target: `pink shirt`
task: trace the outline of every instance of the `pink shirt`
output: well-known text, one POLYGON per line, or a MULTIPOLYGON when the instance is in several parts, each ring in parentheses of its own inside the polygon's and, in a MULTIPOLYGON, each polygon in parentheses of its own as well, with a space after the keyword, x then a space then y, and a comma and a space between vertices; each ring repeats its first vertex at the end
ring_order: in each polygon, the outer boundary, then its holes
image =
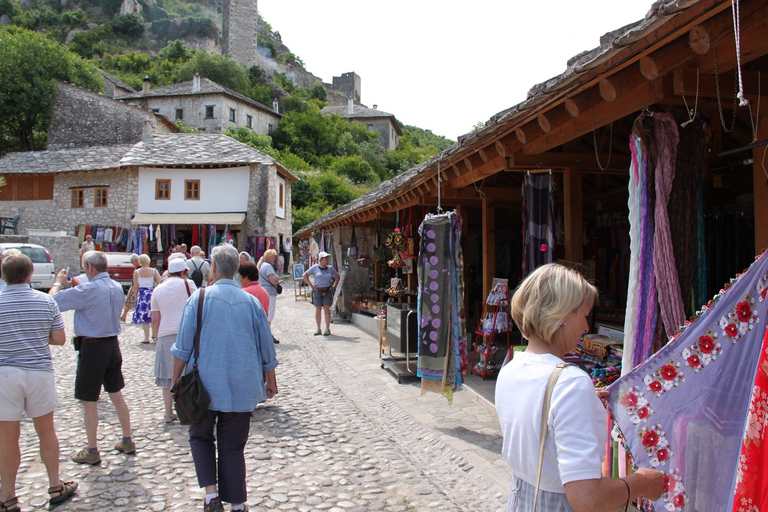
POLYGON ((261 304, 266 314, 269 310, 270 298, 266 290, 257 282, 253 281, 248 284, 242 288, 243 290, 257 298, 261 304))

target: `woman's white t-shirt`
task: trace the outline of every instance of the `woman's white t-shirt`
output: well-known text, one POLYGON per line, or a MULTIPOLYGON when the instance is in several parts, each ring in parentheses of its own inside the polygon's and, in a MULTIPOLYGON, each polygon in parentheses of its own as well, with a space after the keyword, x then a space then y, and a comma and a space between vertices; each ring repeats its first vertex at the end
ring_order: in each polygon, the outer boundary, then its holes
MULTIPOLYGON (((553 391, 549 415, 540 487, 544 491, 564 493, 563 484, 572 481, 601 478, 601 465, 605 457, 605 446, 607 439, 607 413, 597 397, 590 377, 578 367, 566 367, 561 373, 553 391)), ((557 365, 563 361, 554 355, 519 352, 499 373, 495 394, 495 403, 501 426, 503 438, 502 454, 516 476, 535 486, 537 473, 540 426, 544 395, 549 377, 557 365)))

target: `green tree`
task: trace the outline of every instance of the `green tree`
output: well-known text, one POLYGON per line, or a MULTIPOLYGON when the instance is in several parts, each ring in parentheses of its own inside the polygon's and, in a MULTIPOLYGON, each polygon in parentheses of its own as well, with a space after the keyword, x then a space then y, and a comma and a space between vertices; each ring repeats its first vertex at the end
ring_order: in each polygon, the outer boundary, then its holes
POLYGON ((211 54, 204 52, 198 52, 178 70, 178 75, 179 81, 191 81, 195 73, 243 94, 247 94, 250 87, 248 72, 244 65, 237 62, 225 55, 215 54, 211 54))
POLYGON ((8 142, 0 151, 45 149, 45 138, 51 116, 51 104, 58 91, 55 82, 56 78, 96 91, 103 91, 102 78, 93 64, 85 62, 62 45, 47 38, 41 34, 13 27, 0 27, 0 133, 4 135, 0 140, 8 142))
POLYGON ((337 174, 349 178, 351 182, 358 185, 363 184, 374 185, 378 183, 378 177, 369 163, 362 157, 358 155, 352 156, 345 156, 337 158, 332 164, 331 169, 337 174))

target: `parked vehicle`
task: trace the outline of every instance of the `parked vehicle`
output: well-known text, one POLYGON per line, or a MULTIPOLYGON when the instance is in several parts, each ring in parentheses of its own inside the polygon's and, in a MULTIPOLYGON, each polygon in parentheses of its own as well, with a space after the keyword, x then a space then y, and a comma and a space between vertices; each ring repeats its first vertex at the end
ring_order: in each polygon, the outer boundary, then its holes
POLYGON ((131 253, 119 252, 106 252, 108 264, 108 272, 110 277, 123 286, 124 291, 128 290, 132 284, 133 273, 136 268, 130 260, 131 253))
POLYGON ((52 256, 46 248, 40 245, 25 243, 0 243, 0 248, 4 252, 9 249, 17 249, 27 256, 32 260, 34 267, 34 271, 31 282, 33 288, 45 291, 49 290, 54 284, 56 277, 56 272, 52 256))

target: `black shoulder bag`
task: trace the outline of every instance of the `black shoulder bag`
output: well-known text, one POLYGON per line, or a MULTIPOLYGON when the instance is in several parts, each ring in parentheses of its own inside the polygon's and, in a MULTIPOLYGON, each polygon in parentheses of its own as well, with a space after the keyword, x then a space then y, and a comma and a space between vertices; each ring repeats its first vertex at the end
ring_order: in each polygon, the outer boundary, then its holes
POLYGON ((202 320, 202 313, 205 291, 203 287, 200 291, 197 314, 197 329, 195 335, 194 365, 191 371, 180 378, 171 391, 174 397, 175 407, 180 424, 184 425, 197 424, 203 417, 210 406, 210 398, 204 387, 197 368, 202 320))
MULTIPOLYGON (((279 283, 276 285, 272 284, 271 281, 269 281, 268 277, 261 274, 261 270, 260 269, 260 274, 267 282, 269 284, 276 290, 276 294, 280 295, 283 291, 283 286, 279 283)), ((264 262, 263 264, 262 262, 262 269, 264 264, 269 265, 269 263, 268 262, 264 262)))

